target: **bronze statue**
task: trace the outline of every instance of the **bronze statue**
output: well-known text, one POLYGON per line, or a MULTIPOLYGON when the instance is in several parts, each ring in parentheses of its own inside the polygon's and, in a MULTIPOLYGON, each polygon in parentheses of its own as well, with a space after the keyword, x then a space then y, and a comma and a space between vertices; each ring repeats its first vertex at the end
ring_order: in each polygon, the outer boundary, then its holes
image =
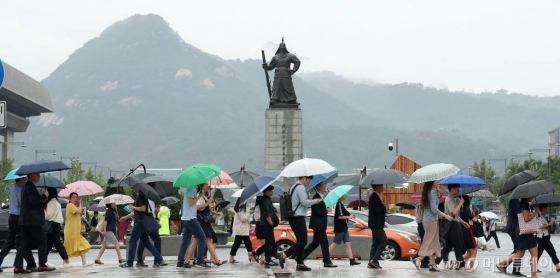
POLYGON ((270 101, 270 108, 298 108, 299 104, 295 92, 291 76, 299 69, 301 63, 297 56, 289 52, 287 49, 283 37, 278 49, 268 65, 267 66, 263 51, 263 64, 262 66, 267 76, 267 83, 268 81, 268 73, 267 71, 275 69, 275 73, 272 88, 271 90, 268 82, 270 101), (293 69, 291 68, 291 64, 294 64, 293 69))

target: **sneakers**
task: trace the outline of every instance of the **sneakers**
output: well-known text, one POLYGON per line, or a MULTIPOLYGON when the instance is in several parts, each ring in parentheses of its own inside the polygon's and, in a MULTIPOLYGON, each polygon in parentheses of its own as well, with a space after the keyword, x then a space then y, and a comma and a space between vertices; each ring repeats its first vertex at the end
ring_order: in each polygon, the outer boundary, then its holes
POLYGON ((160 262, 160 266, 166 266, 169 264, 164 261, 166 260, 163 260, 160 262))
POLYGON ((266 265, 271 266, 278 266, 279 264, 271 260, 270 262, 266 263, 266 265))
POLYGON ((357 259, 350 259, 350 266, 359 265, 362 263, 355 260, 357 259))
POLYGON ((63 262, 62 266, 60 266, 61 269, 70 268, 73 266, 69 263, 67 263, 63 262))
POLYGON ((99 265, 103 265, 104 263, 99 260, 95 260, 94 263, 99 265))
POLYGON ((256 254, 256 252, 255 251, 251 251, 252 254, 256 262, 257 261, 258 262, 260 258, 260 256, 256 254))
POLYGON ((119 265, 119 267, 124 268, 130 268, 134 266, 132 265, 130 265, 126 262, 122 263, 119 265))
POLYGON ((297 265, 296 270, 297 271, 311 271, 311 268, 310 268, 305 265, 297 265))
POLYGON ((86 263, 81 265, 83 266, 81 267, 88 267, 93 265, 93 263, 91 262, 86 261, 86 263))
POLYGON ((154 262, 153 267, 156 268, 167 265, 168 264, 164 263, 164 261, 160 261, 162 262, 154 262))
POLYGON ((148 267, 148 265, 143 262, 137 262, 136 265, 136 267, 148 267))
POLYGON ((205 268, 210 268, 211 266, 205 262, 200 263, 202 264, 198 264, 198 263, 193 266, 205 268))

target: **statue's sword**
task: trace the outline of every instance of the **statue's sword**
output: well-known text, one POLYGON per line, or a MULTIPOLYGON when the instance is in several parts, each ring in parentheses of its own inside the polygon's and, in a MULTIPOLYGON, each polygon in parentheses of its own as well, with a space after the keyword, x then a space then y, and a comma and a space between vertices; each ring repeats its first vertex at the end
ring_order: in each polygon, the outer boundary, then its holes
MULTIPOLYGON (((269 76, 268 71, 267 69, 264 69, 266 80, 268 91, 269 97, 270 99, 272 95, 271 90, 270 80, 269 76)), ((264 50, 261 50, 262 55, 263 65, 268 65, 266 61, 264 50)))

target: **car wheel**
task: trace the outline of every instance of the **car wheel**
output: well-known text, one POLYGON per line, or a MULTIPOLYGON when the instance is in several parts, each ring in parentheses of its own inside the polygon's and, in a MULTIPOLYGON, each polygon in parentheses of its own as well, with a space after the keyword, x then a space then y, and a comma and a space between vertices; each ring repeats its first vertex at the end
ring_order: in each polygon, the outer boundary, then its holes
POLYGON ((290 241, 286 240, 282 240, 278 242, 277 242, 274 247, 271 255, 276 258, 278 252, 284 252, 291 247, 294 243, 290 241))
POLYGON ((389 241, 386 246, 384 251, 382 252, 381 257, 384 260, 392 260, 400 258, 400 250, 399 246, 395 243, 391 241, 389 241))

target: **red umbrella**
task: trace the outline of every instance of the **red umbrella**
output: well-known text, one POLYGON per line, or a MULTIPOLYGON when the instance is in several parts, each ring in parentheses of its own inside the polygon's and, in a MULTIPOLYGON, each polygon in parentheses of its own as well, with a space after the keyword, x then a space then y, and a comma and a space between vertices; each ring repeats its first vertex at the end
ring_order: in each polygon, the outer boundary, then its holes
POLYGON ((368 207, 368 203, 366 201, 362 200, 353 200, 355 201, 351 201, 347 206, 347 207, 352 208, 364 207, 368 207))
POLYGON ((66 185, 66 188, 63 189, 57 194, 61 197, 67 197, 71 194, 69 193, 75 192, 80 196, 86 196, 93 195, 104 192, 102 188, 94 182, 90 181, 76 181, 76 182, 66 185))

